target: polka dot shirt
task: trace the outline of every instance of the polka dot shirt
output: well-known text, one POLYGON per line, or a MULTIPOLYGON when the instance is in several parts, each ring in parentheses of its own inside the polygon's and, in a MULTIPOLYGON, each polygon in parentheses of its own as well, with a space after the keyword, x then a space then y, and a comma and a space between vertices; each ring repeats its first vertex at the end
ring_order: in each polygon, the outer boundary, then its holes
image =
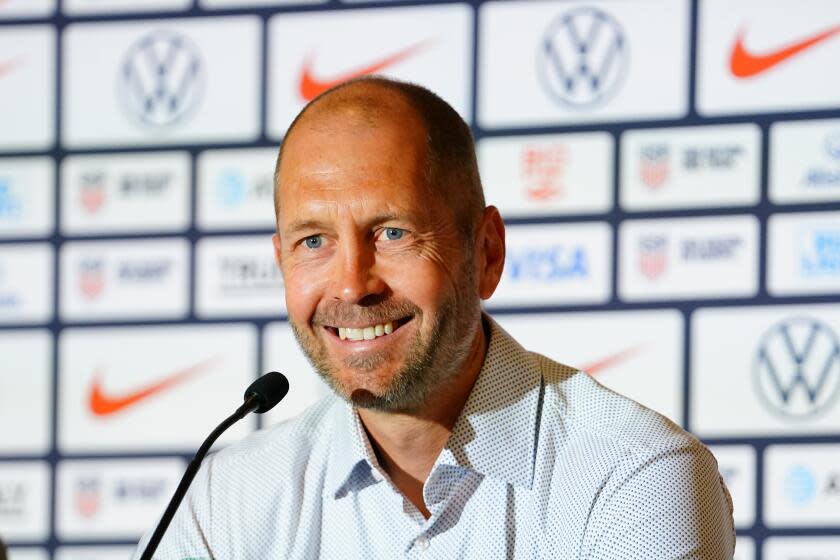
MULTIPOLYGON (((427 519, 398 491, 378 464, 356 413, 340 399, 330 396, 294 419, 256 434, 207 458, 154 557, 159 559, 362 558, 454 559, 537 558, 603 560, 680 559, 731 560, 735 541, 731 502, 711 453, 692 436, 658 414, 599 385, 586 374, 525 350, 490 319, 491 341, 481 373, 450 438, 424 483, 423 498, 431 516, 427 519)), ((135 558, 139 557, 149 534, 140 543, 135 558)))

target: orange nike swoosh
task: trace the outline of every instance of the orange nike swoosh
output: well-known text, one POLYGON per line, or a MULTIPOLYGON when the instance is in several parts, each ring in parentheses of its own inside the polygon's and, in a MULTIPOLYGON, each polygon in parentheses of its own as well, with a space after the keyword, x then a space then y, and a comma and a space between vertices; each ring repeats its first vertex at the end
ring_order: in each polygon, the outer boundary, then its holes
POLYGON ((733 75, 739 78, 748 78, 762 73, 807 49, 831 37, 840 32, 840 25, 836 25, 820 33, 789 45, 783 48, 764 54, 754 54, 747 51, 744 46, 744 30, 739 31, 730 58, 730 68, 733 75))
POLYGON ((376 73, 405 59, 415 54, 427 45, 429 41, 425 40, 395 53, 371 64, 329 79, 319 79, 314 77, 312 70, 313 62, 311 53, 304 60, 299 82, 299 92, 301 97, 308 102, 329 89, 344 82, 364 75, 376 73))
POLYGON ((628 359, 637 353, 643 347, 639 345, 620 351, 584 366, 581 370, 593 376, 594 376, 615 365, 628 359))
POLYGON ((129 393, 116 396, 108 395, 103 392, 101 380, 102 376, 101 370, 96 372, 89 393, 89 407, 92 413, 97 416, 109 416, 187 380, 187 379, 208 369, 217 358, 210 358, 190 367, 174 372, 158 381, 129 393))

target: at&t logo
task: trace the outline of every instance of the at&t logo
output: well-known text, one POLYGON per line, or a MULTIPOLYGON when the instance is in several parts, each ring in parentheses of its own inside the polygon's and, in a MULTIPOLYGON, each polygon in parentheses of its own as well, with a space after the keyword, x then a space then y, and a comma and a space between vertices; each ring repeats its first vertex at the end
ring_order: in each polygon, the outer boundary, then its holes
POLYGON ((585 108, 607 100, 614 95, 624 81, 629 61, 628 47, 622 28, 612 16, 598 9, 582 7, 570 11, 558 17, 547 29, 540 44, 537 60, 538 75, 546 92, 554 99, 572 108, 585 108))
POLYGON ((817 491, 817 481, 811 469, 801 465, 797 465, 789 470, 784 480, 784 491, 789 501, 794 504, 800 506, 808 504, 816 497, 817 491))
POLYGON ((198 106, 204 91, 204 72, 199 50, 190 40, 180 34, 169 31, 156 31, 143 37, 131 46, 125 55, 119 77, 119 91, 124 107, 131 117, 143 124, 160 127, 174 124, 189 117, 198 106))
POLYGON ((763 403, 773 412, 791 418, 805 418, 823 412, 831 406, 840 392, 840 342, 831 328, 819 321, 809 318, 796 318, 783 321, 775 325, 763 335, 758 347, 754 363, 753 372, 756 389, 763 403))

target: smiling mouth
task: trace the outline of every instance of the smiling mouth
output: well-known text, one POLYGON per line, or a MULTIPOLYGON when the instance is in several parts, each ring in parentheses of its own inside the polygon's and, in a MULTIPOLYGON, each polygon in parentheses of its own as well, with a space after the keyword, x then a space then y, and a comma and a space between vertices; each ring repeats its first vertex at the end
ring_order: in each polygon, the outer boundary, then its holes
POLYGON ((342 340, 357 341, 368 340, 388 336, 413 319, 413 315, 399 319, 361 327, 341 326, 324 326, 330 333, 342 340))

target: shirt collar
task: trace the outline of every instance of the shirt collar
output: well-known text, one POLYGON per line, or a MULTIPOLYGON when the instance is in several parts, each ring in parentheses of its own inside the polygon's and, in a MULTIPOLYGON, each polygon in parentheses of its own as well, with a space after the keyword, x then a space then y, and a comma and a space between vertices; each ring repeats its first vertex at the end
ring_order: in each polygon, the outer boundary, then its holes
POLYGON ((381 477, 376 475, 374 469, 379 469, 379 465, 358 414, 349 404, 342 400, 335 407, 332 422, 332 434, 331 452, 328 464, 324 489, 326 495, 335 498, 341 497, 349 491, 357 490, 379 481, 381 477))
MULTIPOLYGON (((522 487, 531 488, 536 451, 539 415, 542 398, 542 379, 540 370, 533 357, 491 318, 485 314, 484 319, 489 326, 490 342, 484 363, 472 391, 434 468, 441 464, 454 465, 522 487)), ((343 401, 334 409, 331 454, 326 475, 325 494, 337 498, 352 490, 358 490, 381 479, 377 474, 379 466, 365 430, 356 411, 343 401)))
POLYGON ((485 319, 490 327, 490 345, 482 368, 465 406, 437 463, 442 464, 453 464, 476 471, 484 475, 500 479, 515 486, 530 488, 532 484, 536 451, 539 415, 542 398, 542 378, 540 369, 534 358, 486 314, 485 319))

